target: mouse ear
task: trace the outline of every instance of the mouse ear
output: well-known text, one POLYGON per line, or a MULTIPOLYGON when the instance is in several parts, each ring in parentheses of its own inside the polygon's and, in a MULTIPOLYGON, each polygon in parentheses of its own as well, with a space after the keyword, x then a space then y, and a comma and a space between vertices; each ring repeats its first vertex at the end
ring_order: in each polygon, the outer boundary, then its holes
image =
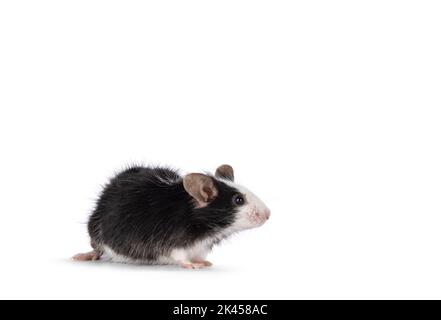
POLYGON ((215 174, 216 177, 221 178, 227 179, 233 181, 234 181, 234 173, 233 168, 229 165, 226 164, 219 166, 216 171, 215 174))
POLYGON ((206 206, 217 197, 218 193, 217 187, 215 185, 214 180, 210 177, 206 175, 197 173, 191 173, 184 176, 183 180, 183 184, 185 189, 199 204, 202 207, 206 206))

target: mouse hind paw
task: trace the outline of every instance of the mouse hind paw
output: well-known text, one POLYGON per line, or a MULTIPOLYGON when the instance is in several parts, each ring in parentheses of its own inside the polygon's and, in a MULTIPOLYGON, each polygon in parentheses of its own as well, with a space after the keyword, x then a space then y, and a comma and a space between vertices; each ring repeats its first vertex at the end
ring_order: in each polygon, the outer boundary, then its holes
POLYGON ((99 260, 101 255, 98 252, 94 251, 89 251, 91 252, 84 253, 80 253, 73 256, 72 259, 76 261, 94 261, 99 260))

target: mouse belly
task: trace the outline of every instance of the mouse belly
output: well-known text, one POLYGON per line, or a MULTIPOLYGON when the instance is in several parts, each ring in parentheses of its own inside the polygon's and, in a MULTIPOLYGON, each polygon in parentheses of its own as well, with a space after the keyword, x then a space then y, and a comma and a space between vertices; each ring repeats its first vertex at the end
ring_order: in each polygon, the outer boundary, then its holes
POLYGON ((118 253, 109 246, 105 245, 102 246, 102 252, 101 259, 114 262, 121 263, 141 264, 158 265, 179 265, 184 268, 191 269, 197 269, 213 265, 205 259, 211 249, 212 245, 210 241, 200 241, 192 245, 184 248, 176 248, 171 250, 170 254, 164 255, 160 255, 154 259, 141 259, 132 257, 118 253))

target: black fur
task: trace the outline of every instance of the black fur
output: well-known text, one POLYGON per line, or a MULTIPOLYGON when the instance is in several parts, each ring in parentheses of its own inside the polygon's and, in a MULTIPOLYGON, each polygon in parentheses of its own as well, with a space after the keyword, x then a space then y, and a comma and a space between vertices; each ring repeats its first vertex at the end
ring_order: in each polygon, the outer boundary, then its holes
POLYGON ((161 255, 168 255, 173 249, 187 247, 200 240, 208 238, 213 238, 234 222, 236 209, 232 199, 239 191, 212 177, 218 190, 218 197, 207 206, 202 208, 195 208, 194 199, 184 190, 182 177, 175 171, 165 168, 156 168, 136 166, 128 169, 116 175, 105 187, 89 220, 88 228, 93 248, 98 252, 102 253, 103 244, 107 246, 117 253, 133 259, 149 261, 154 261, 161 255))

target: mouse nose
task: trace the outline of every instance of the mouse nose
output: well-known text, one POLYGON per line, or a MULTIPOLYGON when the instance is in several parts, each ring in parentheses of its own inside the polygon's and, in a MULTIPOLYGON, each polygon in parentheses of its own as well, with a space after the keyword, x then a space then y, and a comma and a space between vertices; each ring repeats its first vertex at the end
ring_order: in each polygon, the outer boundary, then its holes
POLYGON ((264 218, 267 220, 268 220, 271 214, 271 211, 268 209, 266 209, 263 213, 264 218))

